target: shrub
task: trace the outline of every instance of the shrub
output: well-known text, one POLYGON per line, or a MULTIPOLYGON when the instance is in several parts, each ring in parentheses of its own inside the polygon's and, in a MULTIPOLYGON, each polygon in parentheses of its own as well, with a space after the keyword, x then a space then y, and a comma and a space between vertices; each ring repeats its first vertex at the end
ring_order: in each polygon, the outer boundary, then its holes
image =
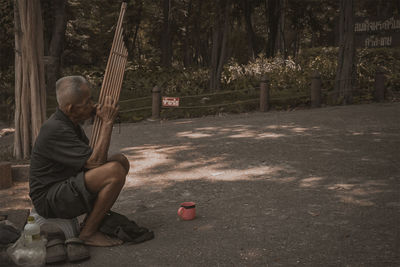
MULTIPOLYGON (((235 59, 231 59, 224 67, 221 79, 221 89, 227 91, 238 91, 229 95, 206 97, 195 97, 182 101, 183 105, 194 106, 201 106, 225 104, 239 100, 247 100, 246 104, 232 105, 202 109, 189 108, 184 110, 163 110, 164 117, 183 117, 200 116, 225 112, 244 112, 258 108, 256 103, 247 101, 258 97, 258 87, 262 78, 265 74, 269 79, 273 104, 276 109, 289 108, 301 105, 307 105, 309 101, 311 75, 315 70, 321 74, 323 95, 325 99, 334 88, 337 63, 338 48, 330 47, 316 48, 304 49, 296 58, 284 60, 279 57, 267 58, 261 53, 256 59, 244 64, 239 64, 235 59)), ((120 98, 121 100, 150 97, 152 88, 158 86, 163 89, 163 96, 188 96, 209 93, 209 69, 200 67, 188 69, 175 65, 167 69, 162 68, 152 59, 142 58, 140 63, 128 62, 120 98)), ((373 100, 375 74, 379 65, 386 72, 386 88, 395 94, 400 94, 400 48, 379 48, 377 49, 358 49, 356 55, 356 81, 355 102, 364 102, 373 100)), ((97 97, 101 87, 104 71, 102 67, 84 65, 86 66, 70 66, 63 69, 63 75, 84 75, 93 85, 93 96, 97 97)), ((0 73, 1 101, 10 110, 14 102, 13 87, 13 69, 0 73)), ((151 109, 137 112, 125 113, 121 114, 122 121, 135 121, 143 119, 149 116, 151 109)), ((126 102, 120 105, 123 110, 151 106, 151 99, 146 99, 126 102)), ((56 104, 54 92, 49 92, 48 97, 48 109, 54 108, 56 104)))

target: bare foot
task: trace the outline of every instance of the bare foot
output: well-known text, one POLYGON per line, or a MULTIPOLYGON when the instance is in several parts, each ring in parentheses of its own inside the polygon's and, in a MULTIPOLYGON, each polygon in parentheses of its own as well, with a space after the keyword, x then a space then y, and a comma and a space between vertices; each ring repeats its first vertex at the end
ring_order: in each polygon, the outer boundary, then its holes
POLYGON ((106 247, 120 245, 124 242, 123 241, 106 235, 100 232, 96 232, 92 235, 88 236, 83 236, 82 233, 79 237, 86 245, 91 246, 106 247))

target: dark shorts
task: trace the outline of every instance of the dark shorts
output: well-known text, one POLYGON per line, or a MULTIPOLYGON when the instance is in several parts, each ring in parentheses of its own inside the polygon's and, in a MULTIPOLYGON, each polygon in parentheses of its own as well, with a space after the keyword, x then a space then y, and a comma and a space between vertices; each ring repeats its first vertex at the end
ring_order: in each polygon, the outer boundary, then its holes
POLYGON ((83 214, 91 212, 95 200, 98 195, 92 193, 87 190, 84 180, 84 172, 80 172, 75 176, 61 182, 55 184, 50 187, 48 191, 46 196, 46 200, 45 217, 50 218, 58 218, 71 219, 83 214))

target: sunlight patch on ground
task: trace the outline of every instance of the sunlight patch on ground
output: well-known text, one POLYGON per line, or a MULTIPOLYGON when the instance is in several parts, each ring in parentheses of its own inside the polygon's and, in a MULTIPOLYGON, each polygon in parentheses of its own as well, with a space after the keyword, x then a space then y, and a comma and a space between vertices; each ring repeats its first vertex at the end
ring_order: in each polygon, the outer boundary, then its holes
POLYGON ((371 180, 364 183, 360 184, 340 183, 329 186, 328 189, 336 191, 338 197, 341 202, 349 204, 355 204, 361 206, 371 206, 376 205, 371 198, 375 195, 381 193, 385 192, 384 186, 385 188, 388 184, 386 182, 374 180, 371 180))
POLYGON ((229 136, 231 138, 254 138, 257 134, 257 132, 249 130, 245 131, 243 131, 240 133, 229 136))
POLYGON ((150 168, 156 165, 163 165, 174 164, 175 161, 168 157, 178 151, 185 151, 190 149, 190 147, 186 145, 181 146, 165 147, 160 148, 159 146, 146 146, 130 147, 122 149, 121 152, 125 152, 127 157, 131 164, 131 168, 130 173, 134 173, 136 174, 145 171, 150 168))
POLYGON ((358 199, 354 196, 348 195, 340 195, 339 198, 340 201, 347 204, 353 204, 361 206, 372 206, 375 204, 371 201, 366 199, 358 199))
POLYGON ((278 138, 286 136, 282 134, 272 133, 261 133, 263 134, 259 134, 255 137, 253 138, 257 139, 272 138, 278 138))
POLYGON ((295 133, 305 133, 312 130, 312 131, 316 131, 321 130, 321 127, 317 126, 314 126, 309 128, 301 127, 297 127, 296 125, 290 124, 288 125, 269 125, 263 128, 263 129, 270 130, 279 130, 281 129, 288 130, 295 133))
POLYGON ((318 185, 321 180, 322 182, 323 178, 319 177, 310 177, 308 178, 302 179, 300 182, 300 187, 308 188, 310 187, 314 187, 318 185))
POLYGON ((184 137, 196 139, 197 138, 211 137, 213 135, 204 133, 190 131, 186 131, 186 132, 177 133, 177 136, 180 137, 184 137))
MULTIPOLYGON (((175 181, 193 180, 228 181, 263 179, 280 183, 287 183, 295 181, 293 173, 290 166, 283 164, 273 166, 265 165, 266 164, 242 166, 239 168, 235 168, 235 164, 226 160, 224 154, 212 157, 208 157, 193 150, 191 143, 187 143, 179 146, 167 146, 145 145, 134 147, 128 147, 121 150, 127 157, 132 165, 126 181, 126 187, 132 187, 147 184, 159 184, 161 187, 168 186, 175 181)), ((313 182, 311 181, 305 181, 304 184, 313 182)))
POLYGON ((347 184, 339 183, 328 187, 328 189, 333 190, 347 190, 351 189, 356 185, 352 184, 347 184))
POLYGON ((186 121, 177 121, 172 124, 178 125, 183 124, 189 124, 193 122, 192 120, 188 120, 186 121))
POLYGON ((222 127, 202 127, 194 129, 190 131, 186 131, 178 133, 177 134, 178 137, 184 137, 194 139, 211 137, 219 135, 223 135, 233 139, 244 138, 261 139, 274 138, 278 138, 287 136, 287 134, 280 132, 276 132, 274 131, 285 130, 291 134, 295 134, 308 135, 309 131, 316 130, 320 130, 320 127, 313 127, 309 128, 301 127, 297 127, 294 125, 269 125, 264 127, 262 131, 257 131, 252 129, 246 125, 233 125, 233 126, 221 128, 222 127))
POLYGON ((292 129, 293 132, 298 133, 304 133, 309 130, 307 129, 309 128, 296 127, 292 129))
MULTIPOLYGON (((228 169, 226 165, 212 162, 221 162, 221 160, 217 160, 214 158, 207 159, 206 162, 190 161, 179 163, 173 163, 171 168, 164 170, 159 173, 152 173, 152 170, 162 163, 169 162, 165 159, 152 160, 153 163, 149 163, 149 159, 143 158, 142 163, 136 162, 130 171, 125 186, 130 187, 149 184, 157 184, 163 187, 168 186, 175 181, 198 180, 203 179, 213 181, 236 181, 241 180, 270 179, 275 175, 285 170, 284 166, 281 167, 277 166, 273 167, 267 166, 250 167, 246 170, 228 169), (146 166, 140 166, 145 162, 146 166)), ((294 176, 287 178, 274 178, 272 181, 283 183, 291 182, 295 180, 294 176)))

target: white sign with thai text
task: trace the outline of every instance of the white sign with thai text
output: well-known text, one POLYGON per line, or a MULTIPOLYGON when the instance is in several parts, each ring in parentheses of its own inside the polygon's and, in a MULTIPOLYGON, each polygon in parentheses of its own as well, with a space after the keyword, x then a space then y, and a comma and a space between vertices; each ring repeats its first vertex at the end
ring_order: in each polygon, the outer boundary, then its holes
POLYGON ((179 107, 179 97, 162 97, 162 106, 165 107, 179 107))

